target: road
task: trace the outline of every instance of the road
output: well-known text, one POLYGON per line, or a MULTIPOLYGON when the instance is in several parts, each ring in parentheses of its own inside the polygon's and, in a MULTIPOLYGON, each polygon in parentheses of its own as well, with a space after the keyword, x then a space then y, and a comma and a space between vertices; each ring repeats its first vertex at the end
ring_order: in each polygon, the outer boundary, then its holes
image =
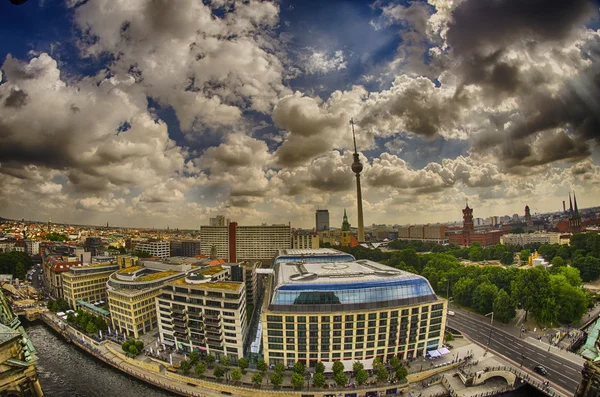
POLYGON ((459 309, 451 308, 455 312, 455 316, 448 316, 448 326, 464 333, 470 338, 486 346, 490 340, 490 349, 531 370, 537 365, 543 365, 548 371, 546 378, 551 382, 574 394, 581 380, 581 374, 582 366, 560 356, 560 351, 553 347, 550 352, 526 342, 518 337, 496 327, 492 331, 492 335, 490 339, 490 322, 485 318, 459 309))

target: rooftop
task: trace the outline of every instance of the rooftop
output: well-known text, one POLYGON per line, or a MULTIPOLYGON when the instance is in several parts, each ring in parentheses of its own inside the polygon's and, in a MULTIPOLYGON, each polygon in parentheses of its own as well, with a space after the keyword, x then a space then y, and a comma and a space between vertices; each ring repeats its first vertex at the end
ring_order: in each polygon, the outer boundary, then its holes
POLYGON ((134 266, 126 268, 117 271, 117 273, 122 274, 129 274, 134 273, 134 272, 144 268, 144 266, 134 266))
POLYGON ((203 275, 207 276, 211 276, 219 273, 224 270, 222 266, 220 264, 204 269, 200 270, 200 273, 203 275))
POLYGON ((393 278, 421 278, 420 276, 390 267, 368 260, 358 260, 356 261, 330 262, 313 263, 297 261, 283 262, 279 265, 278 272, 278 285, 299 284, 338 284, 368 281, 387 280, 393 278))
POLYGON ((171 276, 180 273, 179 271, 166 271, 162 272, 159 272, 143 276, 136 279, 135 281, 138 282, 152 281, 171 276))
POLYGON ((186 278, 181 278, 173 282, 174 285, 183 285, 198 286, 201 288, 212 288, 219 289, 236 290, 240 288, 243 284, 239 282, 226 282, 228 281, 209 282, 197 284, 190 283, 186 281, 186 278))
POLYGON ((328 255, 335 255, 348 254, 344 252, 330 248, 318 248, 314 249, 280 249, 277 256, 286 256, 290 255, 295 256, 300 256, 305 255, 310 256, 321 255, 319 256, 328 255))

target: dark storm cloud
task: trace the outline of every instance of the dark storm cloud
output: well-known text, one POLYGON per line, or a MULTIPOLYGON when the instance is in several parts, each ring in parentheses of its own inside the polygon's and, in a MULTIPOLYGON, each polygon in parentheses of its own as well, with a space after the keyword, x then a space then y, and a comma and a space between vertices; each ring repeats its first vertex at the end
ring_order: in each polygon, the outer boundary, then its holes
POLYGON ((449 25, 447 39, 456 54, 461 55, 471 53, 475 49, 487 46, 498 48, 506 47, 514 41, 526 39, 545 41, 556 41, 566 38, 574 29, 588 20, 594 11, 593 2, 586 0, 500 0, 493 1, 467 0, 458 5, 453 13, 453 20, 449 25))
POLYGON ((25 91, 16 89, 12 89, 11 92, 3 104, 7 107, 19 108, 26 105, 28 96, 25 91))

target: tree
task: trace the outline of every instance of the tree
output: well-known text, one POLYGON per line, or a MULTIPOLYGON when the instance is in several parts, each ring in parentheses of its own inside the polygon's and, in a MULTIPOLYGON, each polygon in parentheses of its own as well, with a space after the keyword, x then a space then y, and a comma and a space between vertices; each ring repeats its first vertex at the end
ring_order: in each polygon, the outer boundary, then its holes
POLYGON ((477 246, 472 246, 469 250, 469 260, 471 261, 478 262, 482 260, 483 260, 481 247, 477 246))
POLYGON ((359 361, 357 361, 353 363, 353 371, 355 375, 356 377, 356 375, 359 371, 364 369, 364 365, 359 361))
POLYGON ((504 252, 501 257, 501 263, 504 265, 509 266, 513 264, 514 260, 514 254, 511 252, 504 252))
POLYGON ((219 365, 216 365, 214 369, 213 374, 217 380, 221 380, 221 378, 225 375, 225 371, 223 367, 219 365))
POLYGON ((73 312, 69 312, 67 315, 67 319, 66 319, 69 324, 73 324, 76 320, 76 318, 73 312))
POLYGON ((212 367, 214 364, 216 360, 215 356, 211 354, 210 354, 206 356, 204 360, 206 364, 208 367, 212 367))
POLYGON ((243 374, 239 368, 235 368, 237 369, 233 369, 230 375, 232 381, 237 382, 241 380, 243 374))
POLYGON ((135 345, 129 345, 129 352, 132 356, 136 356, 138 353, 138 351, 135 345))
POLYGON ((361 369, 357 371, 355 377, 358 384, 361 385, 365 383, 368 379, 369 375, 368 374, 364 369, 361 369))
POLYGON ((513 301, 508 294, 504 289, 500 289, 497 294, 494 300, 492 310, 496 319, 504 323, 507 323, 515 317, 516 313, 515 309, 515 305, 513 301))
POLYGON ((123 351, 127 353, 129 352, 129 345, 130 347, 129 341, 124 341, 121 346, 123 351))
POLYGON ((525 321, 530 310, 535 316, 537 316, 541 310, 544 301, 550 297, 551 293, 549 285, 549 274, 543 269, 539 267, 519 271, 516 276, 511 288, 512 293, 512 297, 516 303, 520 304, 522 308, 526 311, 525 321))
POLYGON ((134 342, 136 347, 138 351, 142 351, 142 350, 144 346, 144 345, 143 341, 139 340, 138 340, 134 342))
POLYGON ((267 371, 268 367, 268 366, 264 360, 259 360, 257 363, 257 369, 261 372, 263 373, 267 371))
POLYGON ((332 368, 334 374, 345 371, 344 370, 344 366, 343 363, 339 360, 338 360, 333 363, 332 368))
MULTIPOLYGON (((589 299, 588 295, 585 291, 578 287, 573 286, 563 274, 551 276, 550 282, 557 309, 556 312, 556 318, 560 323, 567 324, 578 322, 587 311, 589 299)), ((560 270, 568 270, 564 268, 560 270)))
POLYGON ((531 254, 532 253, 528 250, 521 250, 520 253, 520 260, 522 264, 527 263, 528 263, 528 260, 531 254))
POLYGON ((190 364, 194 364, 199 360, 200 356, 199 352, 197 350, 193 350, 189 355, 188 358, 190 362, 190 364))
POLYGON ((473 301, 473 308, 483 314, 491 312, 493 308, 493 303, 498 293, 498 288, 494 285, 488 282, 484 282, 475 288, 472 299, 473 301))
POLYGON ((321 362, 317 362, 315 368, 315 372, 318 373, 324 373, 325 369, 325 365, 321 362))
POLYGON ((206 366, 203 362, 199 362, 196 364, 195 371, 196 375, 201 376, 206 372, 206 366))
POLYGON ((293 371, 298 374, 304 375, 305 369, 305 365, 303 362, 299 361, 295 363, 293 367, 293 371))
POLYGON ((576 287, 581 287, 583 282, 580 276, 580 271, 573 267, 568 267, 560 267, 555 274, 564 276, 571 286, 576 287))
POLYGON ((326 382, 325 378, 324 373, 320 372, 318 372, 313 376, 313 380, 312 382, 313 386, 319 387, 323 387, 324 386, 326 382))
POLYGON ((277 362, 279 363, 275 364, 274 369, 275 372, 278 372, 282 374, 285 370, 285 367, 283 363, 277 362))
POLYGON ((461 277, 452 287, 452 293, 455 300, 462 304, 467 306, 471 306, 472 294, 473 294, 474 286, 473 279, 466 277, 461 277))
POLYGON ((585 282, 597 279, 600 275, 600 259, 599 259, 589 254, 585 256, 581 255, 577 255, 572 261, 572 266, 576 268, 580 271, 581 277, 585 282))
POLYGON ((19 279, 20 280, 24 280, 26 277, 27 272, 23 263, 19 261, 15 266, 15 268, 14 277, 19 279))
POLYGON ((399 381, 404 379, 406 378, 408 374, 408 370, 403 366, 400 366, 395 369, 395 375, 396 377, 399 381))
POLYGON ((85 329, 87 333, 92 334, 93 334, 97 333, 97 328, 93 321, 89 321, 87 324, 85 329))
POLYGON ((261 373, 255 373, 252 377, 252 382, 255 386, 259 386, 262 382, 263 381, 263 377, 261 373))
POLYGON ((300 373, 296 372, 292 375, 291 380, 291 385, 295 387, 296 388, 300 388, 303 386, 304 382, 304 377, 300 373))
POLYGON ((271 384, 276 387, 281 386, 281 385, 283 382, 283 376, 281 372, 276 371, 271 374, 270 379, 271 384))
POLYGON ((390 358, 389 363, 394 369, 398 368, 401 364, 400 359, 396 356, 394 356, 390 358))
POLYGON ((231 364, 231 360, 229 356, 223 356, 220 360, 220 364, 224 366, 227 370, 229 368, 231 364))
POLYGON ((378 367, 376 374, 376 379, 380 382, 384 382, 388 380, 389 376, 389 374, 386 368, 382 365, 378 367))
POLYGON ((347 385, 348 381, 346 374, 342 371, 343 372, 338 372, 334 374, 334 379, 335 383, 339 386, 343 386, 347 385))
POLYGON ((190 362, 186 360, 182 360, 179 364, 179 369, 185 374, 186 374, 190 371, 191 367, 190 362))
POLYGON ((551 268, 550 268, 552 273, 556 273, 561 267, 565 267, 567 265, 565 261, 562 257, 558 256, 554 256, 551 261, 551 268))
POLYGON ((249 361, 247 358, 243 357, 238 360, 238 366, 243 373, 249 366, 249 361))

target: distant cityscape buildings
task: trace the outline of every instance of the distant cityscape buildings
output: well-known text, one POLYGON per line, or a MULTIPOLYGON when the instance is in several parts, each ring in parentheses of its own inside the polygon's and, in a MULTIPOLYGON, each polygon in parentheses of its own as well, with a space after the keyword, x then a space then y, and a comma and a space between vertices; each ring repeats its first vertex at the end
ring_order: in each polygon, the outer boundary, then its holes
POLYGON ((329 212, 327 209, 318 209, 315 214, 316 220, 316 231, 318 232, 325 231, 330 229, 330 225, 329 212))
POLYGON ((291 229, 289 225, 282 225, 240 226, 235 222, 230 222, 229 226, 202 226, 200 231, 202 240, 201 247, 201 253, 206 256, 210 255, 212 246, 216 247, 218 257, 226 259, 230 263, 235 263, 239 261, 270 261, 279 249, 291 248, 291 229))
POLYGON ((217 215, 217 216, 213 218, 209 218, 209 226, 228 226, 231 220, 222 215, 217 215))

